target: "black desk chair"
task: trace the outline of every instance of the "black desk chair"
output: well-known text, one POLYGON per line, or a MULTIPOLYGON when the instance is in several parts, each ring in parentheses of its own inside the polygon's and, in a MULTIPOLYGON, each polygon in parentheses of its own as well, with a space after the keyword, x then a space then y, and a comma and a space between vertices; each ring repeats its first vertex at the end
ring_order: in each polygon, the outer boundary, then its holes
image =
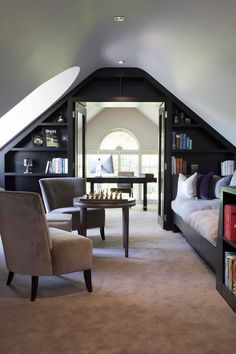
MULTIPOLYGON (((126 193, 130 194, 129 195, 129 197, 132 197, 133 195, 133 184, 131 183, 117 183, 117 187, 111 188, 111 192, 126 193)), ((128 177, 132 177, 134 176, 134 172, 126 171, 120 171, 119 173, 118 171, 118 176, 128 177)))

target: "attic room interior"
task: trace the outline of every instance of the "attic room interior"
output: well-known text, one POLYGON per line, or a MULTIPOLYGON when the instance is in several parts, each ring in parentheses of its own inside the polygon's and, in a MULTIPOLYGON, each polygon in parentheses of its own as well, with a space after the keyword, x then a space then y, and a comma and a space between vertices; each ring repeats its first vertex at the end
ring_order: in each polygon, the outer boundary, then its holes
POLYGON ((0 145, 0 354, 67 353, 209 354, 234 351, 236 323, 236 152, 234 95, 235 89, 235 26, 236 3, 232 0, 226 2, 182 0, 148 0, 144 2, 133 0, 45 1, 12 0, 1 4, 0 39, 1 46, 0 145))

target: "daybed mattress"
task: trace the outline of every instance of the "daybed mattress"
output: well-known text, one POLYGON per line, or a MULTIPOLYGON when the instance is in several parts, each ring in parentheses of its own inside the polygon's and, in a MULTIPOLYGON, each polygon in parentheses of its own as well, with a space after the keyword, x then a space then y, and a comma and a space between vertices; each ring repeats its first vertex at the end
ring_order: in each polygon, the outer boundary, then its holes
POLYGON ((193 199, 181 197, 177 198, 171 202, 171 207, 174 212, 180 216, 181 216, 184 221, 188 222, 187 220, 190 214, 197 211, 204 210, 214 210, 219 208, 219 204, 220 200, 218 199, 205 200, 201 199, 193 199))
POLYGON ((186 222, 202 236, 206 239, 214 246, 216 246, 217 238, 218 223, 219 215, 219 209, 209 209, 207 210, 202 210, 193 212, 187 217, 186 222))

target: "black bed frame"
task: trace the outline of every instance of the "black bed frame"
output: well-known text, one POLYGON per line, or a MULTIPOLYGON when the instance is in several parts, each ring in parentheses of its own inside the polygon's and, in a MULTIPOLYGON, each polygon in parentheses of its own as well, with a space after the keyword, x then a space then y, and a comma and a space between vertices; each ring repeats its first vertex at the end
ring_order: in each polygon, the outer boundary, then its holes
MULTIPOLYGON (((177 225, 177 227, 184 237, 191 246, 204 261, 210 268, 214 273, 216 272, 216 268, 217 250, 213 245, 198 233, 187 223, 183 220, 180 216, 173 212, 173 222, 176 227, 177 225)), ((175 228, 174 226, 174 231, 179 231, 175 228)))

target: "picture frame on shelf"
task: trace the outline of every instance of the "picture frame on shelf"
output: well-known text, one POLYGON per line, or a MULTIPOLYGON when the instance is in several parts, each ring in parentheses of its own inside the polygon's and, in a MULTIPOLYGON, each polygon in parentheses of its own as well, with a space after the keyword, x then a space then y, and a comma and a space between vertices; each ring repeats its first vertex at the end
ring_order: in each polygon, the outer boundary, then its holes
POLYGON ((49 148, 60 148, 60 142, 58 129, 54 128, 45 128, 44 131, 45 142, 45 146, 49 148))
POLYGON ((32 142, 34 147, 43 147, 44 145, 44 139, 43 134, 39 134, 41 133, 37 134, 32 134, 32 142))

